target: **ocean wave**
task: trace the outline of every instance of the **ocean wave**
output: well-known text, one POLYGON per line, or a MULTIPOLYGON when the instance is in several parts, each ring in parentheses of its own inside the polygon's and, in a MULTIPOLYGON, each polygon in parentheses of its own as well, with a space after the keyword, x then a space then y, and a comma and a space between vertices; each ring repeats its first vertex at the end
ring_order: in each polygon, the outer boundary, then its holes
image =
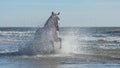
MULTIPOLYGON (((34 60, 38 60, 43 61, 41 60, 48 61, 53 61, 54 59, 55 62, 59 62, 61 64, 77 64, 81 63, 79 64, 84 63, 90 64, 93 63, 99 63, 103 64, 108 63, 119 63, 120 56, 113 56, 106 54, 102 55, 104 54, 72 54, 74 53, 67 55, 63 54, 49 55, 35 55, 29 56, 25 55, 19 56, 8 56, 9 57, 9 58, 17 60, 18 59, 22 60, 21 59, 25 60, 25 59, 29 60, 27 59, 34 60)), ((3 57, 7 57, 7 56, 5 56, 3 57)))
POLYGON ((115 30, 107 31, 107 33, 120 33, 120 30, 116 29, 118 30, 115 30))
POLYGON ((36 31, 20 31, 22 32, 18 31, 0 31, 0 35, 2 36, 7 35, 18 35, 16 34, 23 35, 27 35, 25 34, 29 35, 34 33, 36 31))
MULTIPOLYGON (((67 60, 67 59, 72 60, 88 62, 88 63, 93 61, 96 62, 98 61, 103 62, 106 60, 116 59, 120 59, 120 52, 119 54, 120 48, 120 37, 114 33, 115 34, 111 33, 104 33, 107 31, 101 30, 101 33, 100 31, 95 29, 96 31, 91 30, 91 31, 87 32, 89 31, 84 32, 84 29, 83 32, 77 29, 78 30, 73 29, 71 30, 65 30, 61 31, 60 35, 62 38, 62 43, 63 47, 62 52, 64 52, 64 54, 58 54, 44 55, 40 55, 26 56, 28 55, 20 56, 17 57, 21 57, 27 59, 37 59, 35 60, 44 59, 49 59, 49 60, 57 58, 57 59, 62 60, 67 60)), ((4 48, 3 50, 1 49, 0 53, 10 53, 17 52, 17 47, 16 50, 11 48, 13 47, 14 49, 14 45, 17 46, 15 45, 20 45, 20 46, 26 43, 32 39, 33 39, 33 36, 35 31, 16 31, 12 30, 14 31, 0 31, 0 45, 11 45, 12 47, 5 46, 3 47, 7 47, 9 48, 4 48)), ((70 60, 70 62, 68 61, 68 63, 73 63, 70 60)), ((61 63, 67 63, 62 61, 61 63)), ((2 48, 1 46, 0 48, 2 48)), ((77 63, 76 61, 75 63, 77 63)))
POLYGON ((120 42, 120 37, 113 37, 109 36, 105 37, 94 37, 90 36, 86 36, 84 37, 79 37, 78 40, 81 41, 93 41, 98 42, 96 41, 105 42, 114 42, 115 43, 120 42))

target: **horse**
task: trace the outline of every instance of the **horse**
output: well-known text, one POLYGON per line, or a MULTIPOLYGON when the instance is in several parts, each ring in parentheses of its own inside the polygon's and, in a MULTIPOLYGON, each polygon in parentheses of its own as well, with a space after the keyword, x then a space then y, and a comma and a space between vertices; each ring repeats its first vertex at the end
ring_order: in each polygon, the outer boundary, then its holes
POLYGON ((27 48, 31 49, 32 53, 35 54, 48 54, 55 53, 55 43, 61 43, 59 45, 59 49, 63 48, 62 47, 61 41, 63 40, 59 37, 59 28, 58 21, 61 19, 57 16, 61 13, 56 13, 52 12, 51 16, 50 16, 44 25, 44 27, 40 28, 37 29, 34 36, 34 41, 30 44, 29 48, 28 46, 27 48))
POLYGON ((59 36, 59 28, 58 21, 61 19, 57 16, 61 13, 56 13, 52 12, 51 16, 50 16, 44 25, 45 26, 41 29, 38 29, 35 33, 34 42, 36 46, 37 44, 37 46, 34 51, 36 52, 34 53, 42 53, 42 54, 54 52, 54 50, 55 44, 53 43, 58 42, 60 43, 60 47, 59 47, 61 50, 61 38, 59 36), (36 50, 37 48, 37 52, 36 50))

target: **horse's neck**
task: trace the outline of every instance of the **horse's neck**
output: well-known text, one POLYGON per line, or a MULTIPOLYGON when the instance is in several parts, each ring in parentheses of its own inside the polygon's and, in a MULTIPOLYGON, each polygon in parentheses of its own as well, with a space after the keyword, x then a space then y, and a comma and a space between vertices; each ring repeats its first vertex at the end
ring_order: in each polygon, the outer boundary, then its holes
POLYGON ((48 25, 49 23, 50 20, 51 22, 51 16, 50 16, 44 25, 44 27, 48 25))
MULTIPOLYGON (((44 31, 49 33, 46 33, 51 36, 56 36, 57 34, 57 29, 56 24, 57 26, 57 20, 55 19, 49 18, 45 24, 43 28, 44 31)), ((59 27, 58 26, 58 28, 59 28, 59 27)))
POLYGON ((53 19, 49 18, 45 24, 43 28, 46 29, 56 29, 56 24, 54 23, 55 21, 53 19))

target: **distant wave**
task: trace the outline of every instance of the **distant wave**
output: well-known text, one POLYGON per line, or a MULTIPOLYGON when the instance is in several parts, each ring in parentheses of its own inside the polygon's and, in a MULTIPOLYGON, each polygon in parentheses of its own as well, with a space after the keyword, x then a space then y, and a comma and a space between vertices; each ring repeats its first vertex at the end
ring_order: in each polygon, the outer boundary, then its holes
POLYGON ((0 31, 0 35, 2 36, 3 35, 9 35, 20 34, 18 35, 24 34, 28 34, 26 35, 33 34, 35 32, 33 31, 0 31))
POLYGON ((113 30, 106 32, 109 33, 120 33, 120 30, 116 29, 118 30, 113 30))

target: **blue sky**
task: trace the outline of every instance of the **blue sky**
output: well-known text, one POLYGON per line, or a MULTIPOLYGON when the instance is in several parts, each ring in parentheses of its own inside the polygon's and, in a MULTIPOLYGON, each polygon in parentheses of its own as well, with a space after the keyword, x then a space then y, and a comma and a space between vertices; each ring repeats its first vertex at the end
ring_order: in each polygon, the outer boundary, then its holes
POLYGON ((95 26, 93 27, 110 26, 108 27, 115 26, 120 26, 120 0, 0 0, 0 27, 36 27, 41 26, 41 28, 50 15, 52 11, 57 12, 61 11, 60 20, 61 18, 60 24, 61 22, 60 26, 73 26, 88 27, 95 26))

